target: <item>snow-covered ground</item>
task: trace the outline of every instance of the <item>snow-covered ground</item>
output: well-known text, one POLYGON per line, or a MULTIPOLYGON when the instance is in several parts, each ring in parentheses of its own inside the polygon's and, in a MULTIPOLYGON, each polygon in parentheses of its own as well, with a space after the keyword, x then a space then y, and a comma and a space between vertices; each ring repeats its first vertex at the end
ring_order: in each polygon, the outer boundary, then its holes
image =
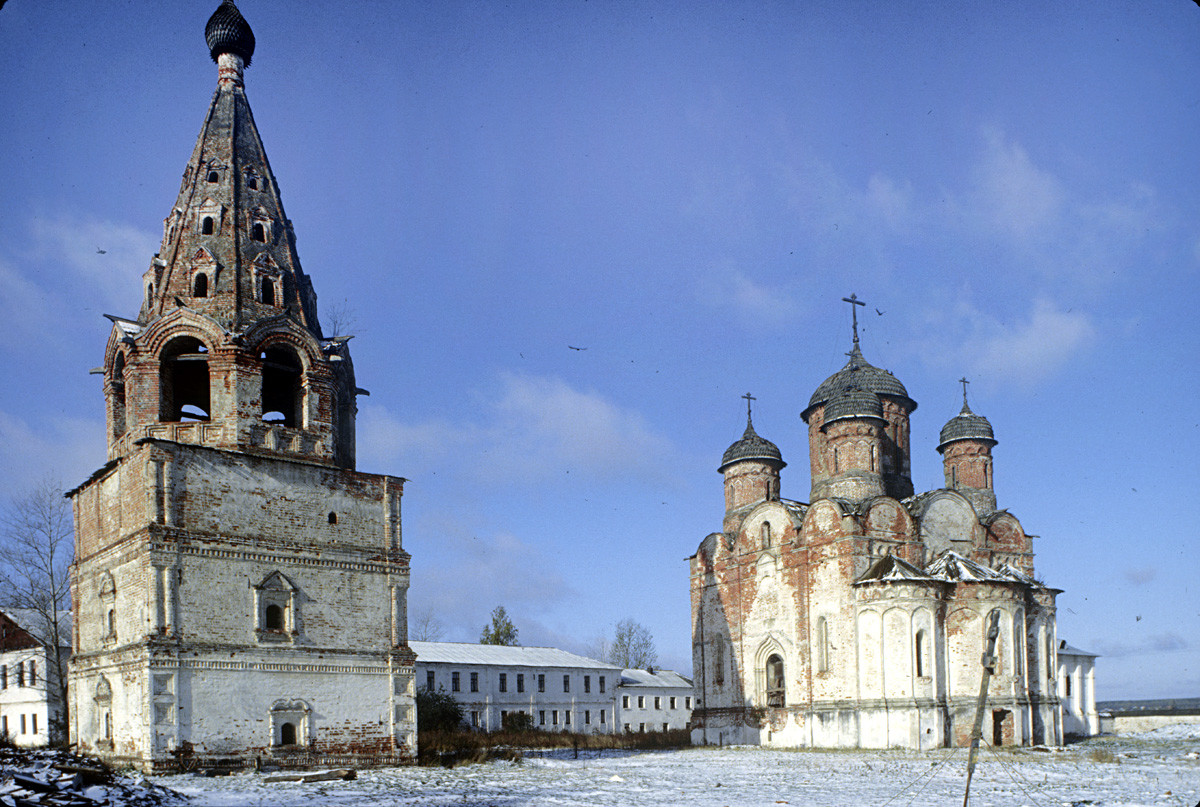
MULTIPOLYGON (((157 781, 190 797, 195 804, 217 807, 342 805, 360 807, 391 805, 467 805, 585 807, 612 805, 635 807, 718 807, 737 805, 854 805, 858 807, 961 805, 967 755, 965 748, 922 754, 906 751, 780 751, 735 747, 642 753, 610 752, 573 759, 570 751, 543 758, 465 766, 454 769, 410 768, 360 772, 358 780, 346 782, 264 784, 262 775, 242 774, 225 778, 159 777, 157 781)), ((1061 749, 982 750, 972 785, 971 804, 980 807, 1114 807, 1118 805, 1195 807, 1200 801, 1200 724, 1170 727, 1145 734, 1098 738, 1061 749)))

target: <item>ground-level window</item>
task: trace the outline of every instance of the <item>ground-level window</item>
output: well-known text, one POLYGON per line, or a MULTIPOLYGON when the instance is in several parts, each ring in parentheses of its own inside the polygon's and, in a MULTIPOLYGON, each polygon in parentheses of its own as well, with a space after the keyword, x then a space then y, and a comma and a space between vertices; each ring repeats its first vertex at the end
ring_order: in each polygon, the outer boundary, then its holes
POLYGON ((585 725, 590 725, 591 721, 591 715, 590 710, 585 710, 584 716, 585 718, 585 725))
POLYGON ((539 710, 539 725, 546 725, 546 714, 544 710, 539 710))
POLYGON ((666 732, 667 731, 669 730, 669 724, 665 722, 662 725, 662 731, 666 732))
POLYGON ((768 706, 778 708, 785 706, 785 687, 784 664, 782 658, 777 654, 771 654, 766 663, 766 693, 768 706))
POLYGON ((280 745, 296 745, 296 725, 290 722, 286 722, 281 725, 280 736, 280 745))
POLYGON ((478 727, 480 715, 479 711, 471 711, 470 715, 471 723, 473 727, 478 727))
POLYGON ((605 711, 600 709, 599 714, 599 722, 604 725, 606 721, 605 711))
POLYGON ((558 725, 558 710, 552 710, 552 725, 558 725))
POLYGON ((571 722, 571 712, 568 710, 564 710, 564 725, 570 726, 571 722))

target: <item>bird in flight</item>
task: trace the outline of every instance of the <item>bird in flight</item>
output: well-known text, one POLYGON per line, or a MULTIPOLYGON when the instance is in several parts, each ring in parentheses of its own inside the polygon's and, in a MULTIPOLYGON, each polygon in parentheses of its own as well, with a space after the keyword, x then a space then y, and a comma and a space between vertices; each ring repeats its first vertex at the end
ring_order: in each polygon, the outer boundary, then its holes
POLYGON ((106 250, 97 247, 97 250, 96 250, 98 254, 106 254, 106 250))
POLYGON ((568 344, 568 348, 573 350, 580 351, 586 350, 589 348, 583 347, 577 347, 569 345, 568 344))

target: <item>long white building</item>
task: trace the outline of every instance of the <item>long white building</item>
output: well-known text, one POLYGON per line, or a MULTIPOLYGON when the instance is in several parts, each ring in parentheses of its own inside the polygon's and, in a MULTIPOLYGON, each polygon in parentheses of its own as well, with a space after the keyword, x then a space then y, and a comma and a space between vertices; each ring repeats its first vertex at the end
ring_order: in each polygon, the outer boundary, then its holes
POLYGON ((498 731, 509 712, 525 712, 531 716, 534 727, 541 730, 611 733, 617 724, 615 692, 623 674, 620 667, 553 648, 414 641, 408 644, 416 654, 416 682, 418 687, 449 693, 463 705, 465 721, 476 730, 498 731))
POLYGON ((628 732, 648 732, 687 729, 692 712, 693 682, 673 670, 652 669, 627 669, 623 671, 617 693, 618 712, 621 729, 628 732))

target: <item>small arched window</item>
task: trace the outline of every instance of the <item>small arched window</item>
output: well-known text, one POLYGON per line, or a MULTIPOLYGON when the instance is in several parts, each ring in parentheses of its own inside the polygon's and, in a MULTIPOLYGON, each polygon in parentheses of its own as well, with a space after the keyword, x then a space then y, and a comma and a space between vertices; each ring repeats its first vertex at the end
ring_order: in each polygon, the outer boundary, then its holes
POLYGON ((333 525, 338 524, 338 518, 336 512, 332 511, 328 513, 328 524, 333 525))
POLYGON ((282 607, 277 604, 269 604, 266 608, 264 614, 264 630, 280 631, 284 630, 284 612, 282 607))
POLYGON ((296 745, 296 725, 290 722, 284 722, 280 728, 280 744, 285 746, 296 745))
POLYGON ((202 234, 207 235, 213 234, 214 230, 214 219, 210 216, 205 216, 202 220, 202 234))
POLYGON ((268 277, 261 277, 261 283, 260 294, 262 303, 268 305, 275 305, 275 284, 273 279, 268 277))
POLYGON ((153 303, 154 286, 152 282, 147 284, 146 289, 146 305, 149 306, 153 303))
POLYGON ((219 182, 219 173, 214 170, 207 173, 207 181, 210 183, 215 183, 219 182))
POLYGON ((717 685, 723 684, 725 679, 725 643, 723 637, 719 636, 715 639, 714 648, 714 678, 717 685))
POLYGON ((160 420, 165 422, 206 421, 210 420, 210 388, 207 347, 196 338, 183 336, 172 340, 163 351, 160 361, 160 420))
POLYGON ((764 521, 761 526, 760 530, 761 534, 761 545, 763 549, 767 549, 771 548, 773 542, 772 537, 772 530, 769 522, 764 521))
POLYGON ((783 708, 786 704, 786 690, 785 681, 784 662, 779 654, 772 654, 766 661, 765 675, 766 679, 766 706, 773 708, 783 708))
POLYGON ((115 609, 110 608, 107 613, 107 618, 106 616, 108 635, 111 636, 115 636, 116 632, 115 627, 115 609))
POLYGON ((930 677, 930 672, 928 637, 927 632, 923 629, 917 631, 914 642, 916 676, 919 678, 930 677))
POLYGON ((111 385, 113 398, 112 403, 112 432, 114 437, 119 437, 126 432, 126 392, 124 374, 126 363, 124 351, 117 355, 112 374, 111 385))
POLYGON ((201 272, 196 275, 194 279, 193 292, 193 297, 202 298, 208 296, 208 277, 206 273, 201 272))
POLYGON ((254 241, 265 242, 266 238, 264 225, 260 222, 255 222, 252 227, 251 236, 254 241))
POLYGON ((258 181, 256 176, 249 175, 247 179, 247 185, 249 189, 258 190, 258 181))

